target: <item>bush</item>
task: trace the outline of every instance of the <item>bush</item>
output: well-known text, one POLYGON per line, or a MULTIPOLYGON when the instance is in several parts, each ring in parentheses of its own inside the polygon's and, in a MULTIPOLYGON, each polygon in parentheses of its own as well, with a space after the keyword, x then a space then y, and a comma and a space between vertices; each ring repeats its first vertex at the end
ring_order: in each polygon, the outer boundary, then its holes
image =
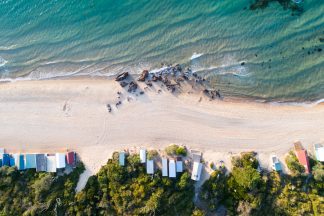
POLYGON ((167 147, 166 146, 165 152, 170 156, 178 155, 179 156, 186 156, 187 154, 187 149, 186 151, 185 147, 176 145, 174 144, 171 145, 167 147))
POLYGON ((285 159, 288 169, 295 175, 300 175, 304 173, 305 171, 305 170, 304 166, 301 165, 298 160, 295 154, 293 153, 295 152, 290 151, 286 158, 286 161, 285 159))

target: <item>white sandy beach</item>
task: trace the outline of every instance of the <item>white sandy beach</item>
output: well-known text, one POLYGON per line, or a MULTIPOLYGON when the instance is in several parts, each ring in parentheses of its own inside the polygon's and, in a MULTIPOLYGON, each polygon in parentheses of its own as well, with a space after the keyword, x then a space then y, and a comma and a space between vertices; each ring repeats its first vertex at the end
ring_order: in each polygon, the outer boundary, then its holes
POLYGON ((300 140, 309 151, 314 143, 323 142, 324 136, 324 105, 319 105, 311 107, 261 104, 249 102, 210 101, 205 96, 199 103, 200 94, 187 94, 173 95, 169 92, 157 93, 158 87, 146 90, 144 95, 129 95, 134 99, 127 101, 127 93, 115 81, 100 79, 77 79, 73 80, 60 80, 26 81, 0 84, 0 146, 11 152, 54 152, 60 150, 71 149, 77 152, 88 169, 87 174, 94 174, 107 160, 114 150, 143 146, 156 148, 160 149, 171 143, 182 144, 194 149, 203 150, 206 160, 229 160, 229 152, 235 153, 250 150, 258 151, 262 163, 266 165, 269 155, 274 153, 281 157, 292 147, 294 141, 300 140), (106 103, 115 104, 117 100, 117 90, 122 92, 122 104, 118 109, 113 105, 113 113, 108 113, 106 103))

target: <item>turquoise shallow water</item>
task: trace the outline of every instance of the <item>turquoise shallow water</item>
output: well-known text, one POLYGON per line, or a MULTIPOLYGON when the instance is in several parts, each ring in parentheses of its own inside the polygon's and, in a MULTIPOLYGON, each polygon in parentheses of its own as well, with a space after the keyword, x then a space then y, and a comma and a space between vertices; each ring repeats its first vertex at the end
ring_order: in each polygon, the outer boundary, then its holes
POLYGON ((303 4, 304 12, 299 16, 292 16, 290 10, 285 10, 277 3, 273 3, 264 10, 249 11, 250 0, 231 1, 227 0, 159 0, 141 1, 129 0, 63 1, 31 0, 27 1, 7 0, 0 0, 0 80, 25 79, 44 79, 56 77, 85 75, 98 76, 107 76, 126 70, 136 74, 145 69, 159 69, 162 63, 171 64, 180 63, 204 74, 210 81, 211 86, 221 90, 224 95, 270 101, 314 101, 324 98, 324 43, 319 40, 324 37, 324 1, 314 0, 305 0, 303 4))

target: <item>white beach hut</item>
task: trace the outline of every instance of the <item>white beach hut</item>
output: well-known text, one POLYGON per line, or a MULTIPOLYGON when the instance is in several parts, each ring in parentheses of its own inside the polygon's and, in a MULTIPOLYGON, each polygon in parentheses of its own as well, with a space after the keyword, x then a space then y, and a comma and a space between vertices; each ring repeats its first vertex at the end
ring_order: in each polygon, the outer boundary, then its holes
POLYGON ((169 177, 171 178, 175 178, 176 176, 176 166, 175 159, 174 161, 173 159, 169 161, 169 177))
POLYGON ((46 171, 49 172, 56 172, 56 156, 54 155, 47 155, 46 158, 46 167, 47 165, 46 171))
POLYGON ((314 147, 316 159, 321 162, 324 162, 324 146, 321 144, 315 144, 314 147))
POLYGON ((152 160, 147 160, 146 166, 147 168, 147 174, 154 174, 154 161, 152 160))
POLYGON ((177 157, 176 166, 176 172, 183 172, 183 162, 181 158, 182 157, 177 157))
POLYGON ((198 162, 194 162, 193 167, 191 178, 191 179, 195 181, 199 181, 201 176, 202 168, 202 164, 198 162))
POLYGON ((56 168, 59 169, 64 168, 66 167, 65 154, 66 153, 57 153, 55 154, 56 160, 56 168))
POLYGON ((140 159, 141 163, 145 163, 146 161, 146 150, 144 149, 140 149, 140 159))
POLYGON ((168 176, 168 159, 166 158, 162 158, 162 176, 168 176))

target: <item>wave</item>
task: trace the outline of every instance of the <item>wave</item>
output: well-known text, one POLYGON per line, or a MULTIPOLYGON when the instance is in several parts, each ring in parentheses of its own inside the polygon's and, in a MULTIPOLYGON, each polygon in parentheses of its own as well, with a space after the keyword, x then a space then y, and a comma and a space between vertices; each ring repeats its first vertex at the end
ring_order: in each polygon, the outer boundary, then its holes
POLYGON ((191 55, 190 60, 193 60, 202 56, 203 55, 205 54, 201 53, 198 53, 194 52, 192 56, 191 55))
POLYGON ((280 106, 287 106, 285 105, 294 106, 299 106, 307 108, 315 107, 316 106, 324 103, 324 98, 314 101, 302 102, 283 102, 279 101, 275 102, 270 102, 270 104, 280 106))
POLYGON ((0 56, 0 67, 4 66, 8 61, 7 61, 3 58, 0 56))

